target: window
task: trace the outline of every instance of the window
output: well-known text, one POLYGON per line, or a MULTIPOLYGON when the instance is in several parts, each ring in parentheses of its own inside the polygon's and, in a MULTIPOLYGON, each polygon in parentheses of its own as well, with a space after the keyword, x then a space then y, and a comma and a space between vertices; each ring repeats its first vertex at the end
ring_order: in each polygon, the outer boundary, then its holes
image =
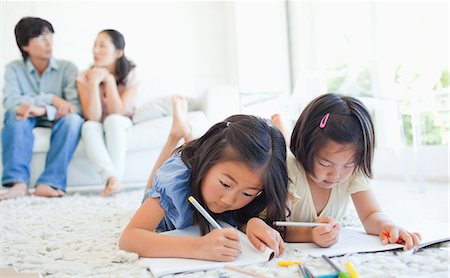
MULTIPOLYGON (((403 129, 402 144, 407 147, 414 144, 429 145, 448 145, 449 129, 449 48, 448 41, 449 27, 448 2, 302 2, 288 2, 293 72, 293 80, 297 80, 295 94, 309 98, 327 92, 337 92, 366 98, 369 97, 381 100, 395 100, 398 106, 392 113, 399 113, 398 118, 403 129)), ((381 136, 388 131, 384 128, 386 123, 378 119, 379 115, 373 115, 378 124, 377 133, 381 136)), ((392 134, 384 134, 387 138, 392 134)))
POLYGON ((287 41, 287 37, 286 7, 284 2, 280 1, 254 2, 250 1, 236 1, 234 4, 234 12, 236 39, 237 73, 238 85, 240 93, 240 100, 241 112, 253 114, 269 118, 271 114, 279 113, 281 108, 282 98, 289 95, 291 91, 290 85, 289 62, 287 41))

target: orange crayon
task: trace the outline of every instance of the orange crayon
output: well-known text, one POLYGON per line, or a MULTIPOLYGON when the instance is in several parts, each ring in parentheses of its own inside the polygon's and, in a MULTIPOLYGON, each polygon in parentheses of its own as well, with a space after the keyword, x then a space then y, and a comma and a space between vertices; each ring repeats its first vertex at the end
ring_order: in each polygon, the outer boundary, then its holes
MULTIPOLYGON (((382 232, 383 234, 386 238, 387 239, 389 239, 390 235, 390 232, 382 232)), ((404 242, 401 238, 397 238, 399 239, 395 242, 398 244, 403 244, 404 242)))

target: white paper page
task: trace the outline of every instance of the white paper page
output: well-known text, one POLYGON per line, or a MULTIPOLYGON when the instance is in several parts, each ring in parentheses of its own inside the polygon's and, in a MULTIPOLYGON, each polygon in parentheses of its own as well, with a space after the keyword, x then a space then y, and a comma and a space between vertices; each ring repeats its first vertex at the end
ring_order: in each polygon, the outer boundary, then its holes
MULTIPOLYGON (((288 243, 289 248, 291 248, 314 257, 319 257, 324 254, 330 257, 342 255, 351 253, 370 252, 382 251, 398 249, 403 249, 403 245, 397 244, 390 244, 384 245, 382 244, 379 236, 371 235, 367 234, 364 230, 347 227, 341 229, 341 231, 338 242, 334 245, 327 248, 323 248, 313 243, 288 243)), ((430 243, 448 241, 450 236, 444 232, 440 232, 442 233, 424 234, 420 246, 428 246, 430 243)))
MULTIPOLYGON (((169 274, 206 270, 224 267, 226 265, 240 266, 265 262, 273 258, 274 253, 271 249, 266 247, 266 251, 262 252, 253 247, 245 233, 239 232, 242 253, 232 262, 218 262, 193 259, 171 258, 140 258, 148 267, 154 276, 158 277, 169 274)), ((192 226, 185 229, 166 232, 162 233, 163 234, 171 236, 199 236, 200 234, 198 226, 192 226)))

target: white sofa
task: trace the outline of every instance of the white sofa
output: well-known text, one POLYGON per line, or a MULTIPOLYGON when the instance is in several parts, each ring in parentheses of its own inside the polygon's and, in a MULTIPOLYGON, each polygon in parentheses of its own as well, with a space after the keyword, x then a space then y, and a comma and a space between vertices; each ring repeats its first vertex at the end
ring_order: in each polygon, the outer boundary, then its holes
MULTIPOLYGON (((126 187, 144 187, 159 153, 167 138, 172 122, 170 97, 152 99, 138 110, 134 119, 138 121, 128 132, 128 149, 124 177, 123 181, 126 187)), ((189 103, 188 121, 192 128, 192 134, 195 139, 203 134, 211 124, 223 119, 230 114, 238 113, 237 111, 227 110, 225 101, 234 103, 229 107, 236 107, 236 90, 228 87, 218 87, 208 90, 202 98, 189 103)), ((81 139, 69 165, 68 172, 67 191, 96 190, 104 187, 99 176, 86 156, 83 143, 81 139)), ((50 129, 44 128, 34 128, 35 140, 32 161, 30 167, 31 187, 33 187, 38 176, 42 173, 45 163, 46 153, 49 147, 50 135, 50 129)), ((3 167, 0 162, 0 179, 3 167)))

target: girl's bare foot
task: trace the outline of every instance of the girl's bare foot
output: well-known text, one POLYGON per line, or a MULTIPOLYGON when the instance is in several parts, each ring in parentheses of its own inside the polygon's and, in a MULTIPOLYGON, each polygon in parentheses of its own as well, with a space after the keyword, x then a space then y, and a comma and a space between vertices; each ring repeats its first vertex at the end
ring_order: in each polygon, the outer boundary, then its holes
POLYGON ((191 139, 190 135, 191 131, 191 128, 187 122, 188 104, 186 97, 176 95, 172 97, 173 115, 173 121, 171 130, 170 135, 179 139, 184 138, 185 142, 189 142, 191 139))
POLYGON ((24 183, 15 183, 6 193, 0 194, 0 200, 12 199, 15 198, 25 196, 27 193, 27 185, 24 183))
POLYGON ((277 127, 282 134, 285 140, 287 148, 288 147, 290 146, 290 139, 288 135, 287 137, 286 131, 283 124, 280 114, 273 114, 271 117, 271 121, 273 125, 273 126, 277 127))
POLYGON ((38 184, 33 194, 33 195, 41 197, 61 197, 65 195, 64 191, 63 191, 60 189, 56 189, 46 184, 38 184))
POLYGON ((110 177, 108 180, 106 185, 104 189, 102 190, 101 195, 104 197, 111 196, 120 192, 123 191, 124 188, 121 182, 119 181, 114 177, 110 177))

